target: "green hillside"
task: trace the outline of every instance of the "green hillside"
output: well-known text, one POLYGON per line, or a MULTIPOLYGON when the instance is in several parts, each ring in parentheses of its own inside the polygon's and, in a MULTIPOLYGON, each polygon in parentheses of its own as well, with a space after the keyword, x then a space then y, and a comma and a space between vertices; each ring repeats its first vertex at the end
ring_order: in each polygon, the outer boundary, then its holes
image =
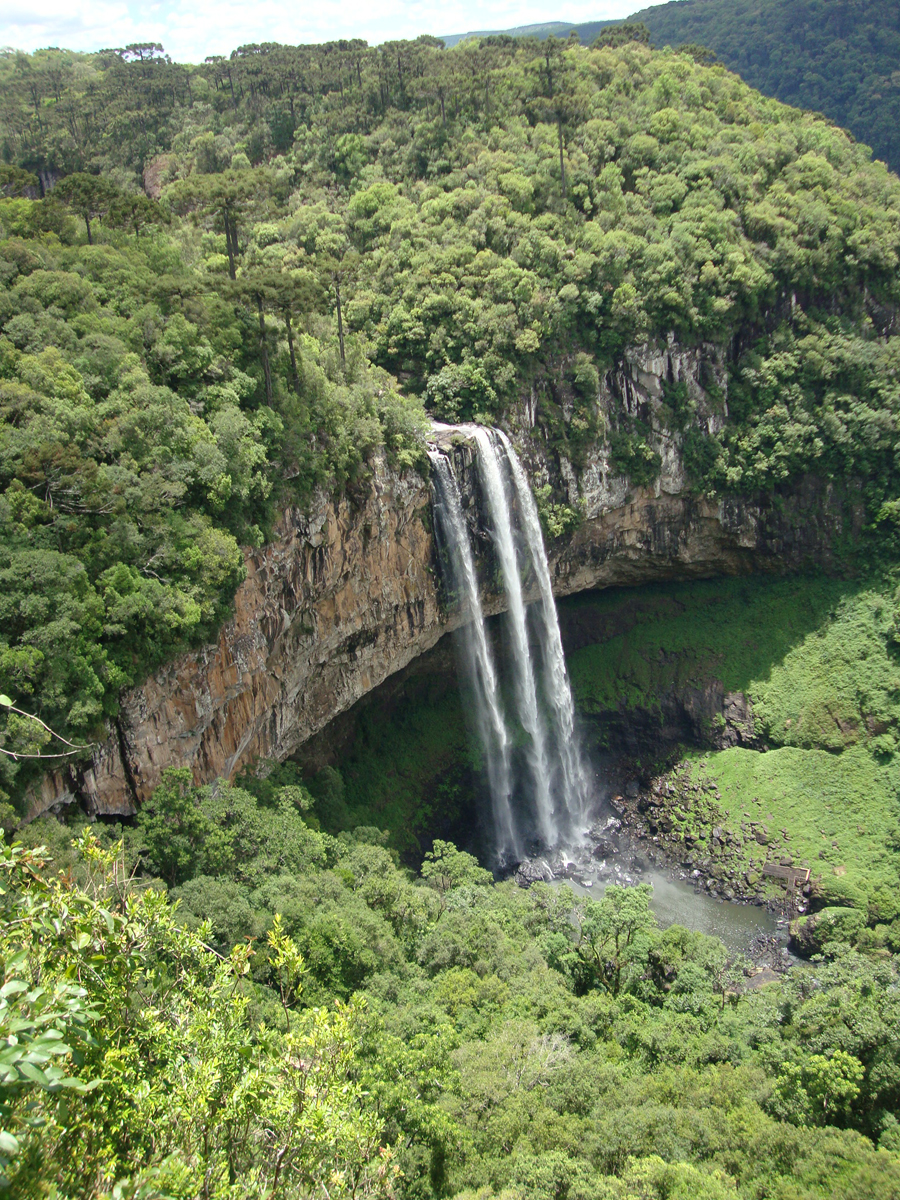
POLYGON ((614 20, 606 20, 575 24, 564 22, 548 22, 514 27, 502 30, 492 30, 472 31, 464 34, 442 35, 441 39, 448 48, 452 47, 467 39, 494 37, 536 38, 543 41, 549 37, 568 38, 573 32, 577 33, 580 42, 588 46, 600 33, 603 29, 615 24, 614 20))
POLYGON ((463 34, 441 35, 441 39, 447 48, 451 48, 464 40, 497 36, 518 37, 535 37, 542 40, 551 35, 558 37, 566 37, 574 26, 565 22, 547 22, 531 25, 519 26, 503 30, 488 30, 472 31, 463 34))
POLYGON ((723 63, 759 90, 788 104, 821 112, 853 133, 896 171, 900 167, 900 5, 896 0, 679 0, 644 9, 628 19, 646 23, 654 45, 701 44, 712 49, 723 63))

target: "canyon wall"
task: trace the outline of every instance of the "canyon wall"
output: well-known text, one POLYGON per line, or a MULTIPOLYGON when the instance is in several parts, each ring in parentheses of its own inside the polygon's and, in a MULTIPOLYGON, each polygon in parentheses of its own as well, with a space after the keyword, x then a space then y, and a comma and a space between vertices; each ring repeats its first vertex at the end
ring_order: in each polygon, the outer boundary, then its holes
MULTIPOLYGON (((91 814, 130 814, 153 790, 167 766, 189 767, 197 783, 232 774, 259 759, 284 759, 356 701, 431 647, 458 623, 459 615, 443 603, 432 531, 430 483, 416 472, 396 473, 377 455, 364 494, 317 497, 310 511, 285 510, 270 544, 246 553, 246 578, 235 597, 233 618, 223 626, 216 643, 175 660, 122 698, 121 713, 88 763, 47 774, 29 797, 29 816, 78 800, 91 814)), ((809 478, 778 494, 723 498, 698 495, 688 489, 680 453, 680 435, 668 431, 660 412, 665 381, 683 381, 696 403, 698 421, 712 433, 726 420, 722 401, 726 380, 724 356, 715 346, 684 349, 672 343, 633 350, 604 380, 597 402, 602 412, 619 403, 653 430, 652 443, 663 464, 653 487, 634 488, 612 469, 603 444, 594 445, 578 468, 550 450, 532 397, 526 397, 510 422, 510 431, 534 480, 552 482, 584 516, 574 533, 548 548, 557 595, 598 587, 761 571, 784 571, 827 560, 836 538, 851 536, 862 526, 862 509, 852 490, 842 492, 809 478)), ((441 427, 433 438, 453 453, 471 517, 477 500, 473 453, 464 429, 441 427)), ((503 600, 486 589, 485 611, 499 612, 503 600)))

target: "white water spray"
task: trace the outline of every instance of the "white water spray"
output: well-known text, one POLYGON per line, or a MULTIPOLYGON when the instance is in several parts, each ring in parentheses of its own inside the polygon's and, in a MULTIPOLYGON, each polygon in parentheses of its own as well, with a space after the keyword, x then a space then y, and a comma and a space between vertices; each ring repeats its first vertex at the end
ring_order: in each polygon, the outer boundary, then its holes
POLYGON ((496 432, 506 452, 522 522, 541 596, 538 608, 541 634, 539 640, 544 670, 544 693, 552 715, 555 734, 554 743, 559 755, 562 778, 563 809, 569 820, 571 833, 581 833, 587 816, 589 796, 589 780, 583 761, 575 726, 574 704, 566 666, 555 602, 553 596, 548 562, 537 507, 523 468, 506 435, 501 431, 496 432))
POLYGON ((518 718, 529 739, 526 753, 533 781, 538 832, 542 840, 550 846, 556 841, 558 831, 554 820, 551 765, 547 745, 547 733, 539 702, 528 636, 526 611, 516 544, 513 529, 513 516, 502 471, 501 461, 490 433, 480 427, 475 433, 479 451, 478 464, 493 528, 492 537, 503 575, 508 609, 508 622, 512 648, 512 666, 518 718))

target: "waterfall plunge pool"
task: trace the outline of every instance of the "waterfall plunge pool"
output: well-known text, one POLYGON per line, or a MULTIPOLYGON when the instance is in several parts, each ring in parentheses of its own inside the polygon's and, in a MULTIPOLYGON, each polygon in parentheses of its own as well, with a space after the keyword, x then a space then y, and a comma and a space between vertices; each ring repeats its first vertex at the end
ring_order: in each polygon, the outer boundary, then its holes
MULTIPOLYGON (((779 926, 778 918, 768 910, 756 905, 720 900, 697 891, 686 882, 669 878, 663 872, 649 871, 640 875, 631 873, 636 883, 649 883, 653 889, 650 906, 662 929, 677 923, 690 930, 716 937, 726 945, 730 952, 755 956, 760 942, 764 940, 768 949, 774 940, 785 945, 787 938, 786 925, 779 926)), ((575 895, 599 899, 608 885, 620 882, 613 878, 597 878, 590 887, 571 879, 556 878, 549 883, 554 888, 569 886, 575 895)))

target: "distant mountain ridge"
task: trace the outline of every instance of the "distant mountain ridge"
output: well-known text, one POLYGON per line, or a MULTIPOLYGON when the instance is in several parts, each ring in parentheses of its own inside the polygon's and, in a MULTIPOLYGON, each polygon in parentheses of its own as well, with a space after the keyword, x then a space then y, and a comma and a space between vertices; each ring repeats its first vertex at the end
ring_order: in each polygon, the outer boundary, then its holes
POLYGON ((900 0, 683 0, 640 10, 629 19, 646 23, 655 46, 700 43, 715 51, 721 62, 763 93, 797 107, 818 111, 849 130, 895 171, 900 170, 900 0))
MULTIPOLYGON (((677 0, 636 11, 627 21, 645 23, 655 46, 699 44, 713 50, 722 63, 763 93, 797 107, 818 111, 847 129, 895 171, 900 171, 900 0, 677 0)), ((512 36, 567 37, 575 29, 587 45, 604 29, 621 21, 582 23, 550 22, 500 31, 512 36)), ((448 46, 470 37, 487 35, 471 33, 444 38, 448 46)))
POLYGON ((472 31, 460 34, 440 35, 448 48, 468 39, 502 35, 516 37, 538 37, 541 41, 551 35, 564 38, 569 36, 571 31, 577 30, 581 41, 587 45, 597 36, 603 28, 620 23, 617 19, 576 24, 559 21, 520 26, 502 30, 492 30, 472 31))

